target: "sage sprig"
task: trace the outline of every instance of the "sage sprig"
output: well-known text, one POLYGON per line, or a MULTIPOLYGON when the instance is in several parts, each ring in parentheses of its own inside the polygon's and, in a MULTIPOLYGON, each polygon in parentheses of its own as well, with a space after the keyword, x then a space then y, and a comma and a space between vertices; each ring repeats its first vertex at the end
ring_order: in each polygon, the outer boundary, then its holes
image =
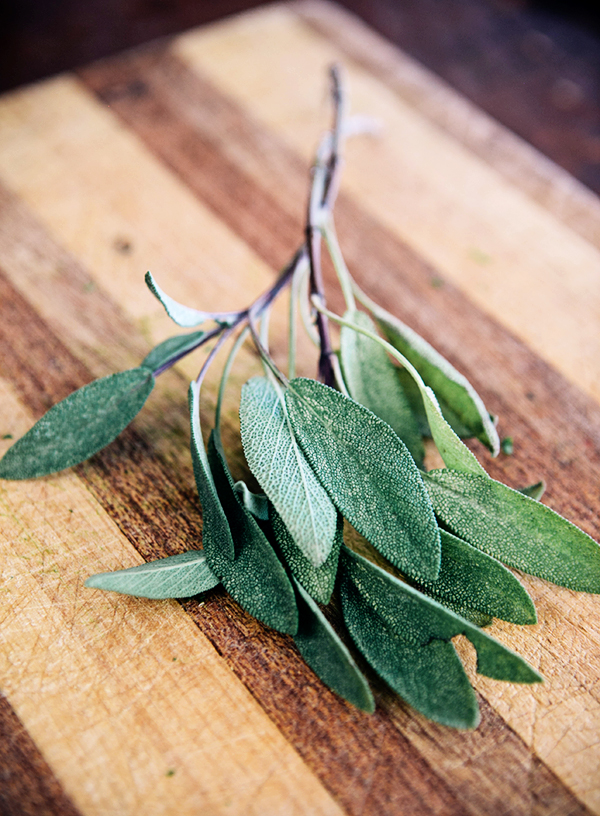
POLYGON ((307 663, 333 692, 367 713, 374 710, 374 697, 349 643, 353 643, 371 669, 411 706, 435 721, 458 728, 474 728, 480 718, 476 696, 452 641, 459 635, 469 639, 477 652, 477 671, 498 680, 528 684, 542 681, 532 667, 483 629, 497 617, 522 626, 537 622, 533 601, 509 566, 578 591, 600 592, 600 547, 589 536, 540 502, 544 483, 514 490, 490 478, 463 438, 478 437, 495 456, 501 448, 493 419, 471 383, 411 328, 375 303, 356 285, 345 263, 333 220, 345 136, 350 130, 340 69, 332 68, 334 123, 318 148, 310 188, 305 238, 273 285, 242 311, 209 312, 175 301, 147 273, 146 284, 178 326, 196 330, 173 335, 150 351, 139 367, 89 383, 53 407, 0 459, 0 478, 25 479, 57 472, 87 459, 107 445, 135 418, 152 390, 156 378, 186 355, 209 349, 189 390, 191 459, 204 521, 196 549, 128 569, 91 576, 85 586, 153 599, 180 598, 204 594, 220 584, 247 612, 271 627, 291 636, 307 663), (221 412, 231 368, 243 343, 253 343, 266 375, 250 379, 243 387, 240 404, 241 444, 259 491, 232 477, 221 440, 221 412), (289 366, 282 372, 269 352, 268 316, 272 303, 289 286, 289 366), (206 435, 202 385, 207 372, 228 343, 213 425, 206 435), (317 379, 296 376, 296 343, 300 324, 319 348, 317 379), (323 243, 331 258, 347 308, 342 316, 329 310, 320 261, 323 243), (424 434, 431 436, 447 468, 424 472, 424 434), (348 549, 357 534, 343 536, 350 525, 372 545, 373 561, 348 549), (332 602, 344 619, 333 626, 322 607, 332 602), (334 342, 330 322, 341 327, 338 349, 334 342))

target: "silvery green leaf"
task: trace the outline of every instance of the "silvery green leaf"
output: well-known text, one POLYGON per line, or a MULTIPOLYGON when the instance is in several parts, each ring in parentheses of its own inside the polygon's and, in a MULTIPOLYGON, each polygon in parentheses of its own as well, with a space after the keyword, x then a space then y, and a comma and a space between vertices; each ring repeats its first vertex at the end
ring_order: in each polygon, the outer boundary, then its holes
POLYGON ((189 391, 189 401, 191 424, 191 449, 193 468, 197 489, 202 507, 203 523, 202 537, 203 547, 209 566, 221 580, 226 573, 235 557, 234 545, 229 525, 217 493, 214 481, 208 461, 201 431, 199 415, 199 386, 192 381, 189 391))
POLYGON ((429 386, 425 386, 421 391, 426 413, 433 438, 442 458, 447 466, 464 472, 487 476, 486 472, 474 455, 453 430, 443 416, 435 395, 433 391, 429 386))
POLYGON ((251 492, 244 481, 239 481, 234 484, 234 489, 243 506, 259 521, 269 521, 269 502, 267 497, 263 494, 256 494, 251 492))
POLYGON ((519 489, 519 492, 537 501, 541 499, 545 491, 546 487, 546 483, 542 480, 538 482, 524 487, 519 489))
POLYGON ((363 598, 350 581, 342 581, 340 593, 345 623, 354 642, 371 666, 407 703, 430 719, 453 728, 471 729, 477 726, 480 718, 477 700, 465 671, 452 643, 447 640, 435 639, 421 644, 406 641, 369 605, 364 603, 363 598))
POLYGON ((453 411, 464 425, 470 430, 470 434, 480 439, 490 450, 495 457, 499 452, 500 441, 492 420, 482 400, 469 381, 420 335, 397 318, 361 294, 361 300, 373 314, 390 343, 402 353, 418 371, 424 381, 453 411))
POLYGON ((208 456, 217 492, 228 520, 235 549, 234 563, 228 563, 221 580, 229 594, 250 614, 269 626, 281 632, 295 634, 298 626, 298 614, 294 590, 286 572, 269 542, 255 519, 239 500, 221 449, 219 437, 213 431, 208 443, 208 456))
POLYGON ((534 604, 524 587, 515 576, 498 561, 451 534, 441 530, 442 553, 440 573, 436 581, 420 583, 418 588, 425 593, 469 620, 474 610, 495 617, 518 624, 534 624, 537 620, 534 604))
MULTIPOLYGON (((343 325, 341 330, 340 341, 341 361, 344 377, 350 396, 389 424, 406 445, 418 465, 422 466, 424 455, 424 448, 415 418, 401 384, 397 376, 397 370, 383 347, 369 338, 343 325)), ((363 312, 356 310, 350 310, 344 316, 345 320, 374 332, 378 331, 372 320, 363 312)))
POLYGON ((574 590, 600 593, 600 547, 592 538, 548 507, 490 478, 448 470, 432 470, 424 476, 436 513, 445 526, 474 546, 510 566, 574 590))
POLYGON ((152 349, 142 362, 142 366, 148 368, 152 371, 156 371, 162 366, 173 358, 179 355, 184 355, 187 351, 191 350, 200 344, 207 333, 203 331, 198 331, 190 333, 182 334, 168 338, 152 349))
MULTIPOLYGON (((422 646, 436 640, 449 640, 459 634, 466 636, 477 650, 477 672, 496 679, 519 683, 534 683, 542 680, 539 674, 514 652, 471 623, 392 575, 344 547, 340 559, 340 593, 345 620, 346 610, 344 598, 349 597, 350 589, 356 590, 362 604, 374 611, 399 638, 407 643, 422 646)), ((355 597, 354 607, 358 606, 355 597)))
POLYGON ((194 550, 118 571, 97 574, 88 578, 85 583, 86 587, 112 591, 132 596, 156 599, 178 598, 189 597, 214 588, 219 582, 207 564, 205 555, 202 551, 194 550))
POLYGON ((340 549, 343 542, 343 517, 338 513, 335 539, 331 550, 325 562, 320 567, 315 567, 305 556, 295 542, 273 505, 269 504, 269 515, 275 539, 283 557, 294 577, 317 602, 325 605, 329 603, 336 579, 340 549))
MULTIPOLYGON (((403 389, 417 423, 420 435, 431 437, 431 431, 419 387, 409 372, 405 368, 396 367, 396 374, 403 389)), ((470 431, 459 418, 456 414, 436 392, 436 397, 444 417, 456 434, 462 439, 473 436, 470 431)))
POLYGON ((84 461, 113 441, 138 414, 154 386, 154 379, 150 370, 140 367, 111 375, 94 381, 74 392, 51 408, 30 430, 9 449, 0 462, 0 478, 16 480, 32 478, 47 475, 64 469, 84 461))
POLYGON ((197 326, 208 320, 213 319, 213 314, 195 309, 179 303, 168 295, 157 283, 152 274, 148 271, 145 276, 146 283, 153 295, 157 298, 173 321, 184 328, 189 328, 197 326))
POLYGON ((315 380, 299 378, 291 381, 286 391, 286 402, 294 431, 309 462, 340 512, 367 540, 397 567, 415 579, 435 579, 439 573, 440 549, 439 531, 418 470, 407 448, 388 425, 363 406, 315 380))
POLYGON ((367 681, 358 668, 351 654, 314 601, 297 582, 299 621, 298 631, 294 638, 295 643, 305 661, 323 682, 334 692, 358 708, 372 713, 376 707, 367 681))
POLYGON ((287 415, 285 406, 274 385, 266 377, 254 377, 243 386, 240 405, 241 436, 245 455, 251 470, 263 490, 277 510, 296 543, 311 563, 317 567, 325 562, 332 548, 336 531, 336 511, 327 493, 317 478, 299 445, 287 415))

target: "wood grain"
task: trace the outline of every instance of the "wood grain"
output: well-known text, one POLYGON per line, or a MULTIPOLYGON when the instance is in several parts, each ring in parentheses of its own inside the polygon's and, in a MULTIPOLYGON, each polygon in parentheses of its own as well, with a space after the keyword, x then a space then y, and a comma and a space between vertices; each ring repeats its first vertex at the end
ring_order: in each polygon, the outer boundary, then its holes
MULTIPOLYGON (((299 86, 274 119, 271 107, 292 86, 274 43, 298 74, 317 52, 342 56, 354 30, 325 45, 321 35, 335 13, 325 6, 319 28, 317 4, 298 13, 278 8, 91 67, 80 74, 85 86, 67 76, 0 100, 0 344, 10 406, 24 405, 37 416, 81 382, 134 363, 170 331, 166 318, 140 285, 147 264, 173 295, 201 306, 221 307, 235 296, 244 304, 270 280, 301 237, 308 164, 292 132, 309 128, 308 100, 299 86), (264 31, 266 72, 253 67, 234 90, 228 80, 253 33, 264 31), (261 75, 270 79, 262 100, 254 100, 248 91, 261 75)), ((183 812, 202 803, 209 812, 248 813, 253 795, 264 813, 308 812, 482 814, 554 814, 599 812, 597 730, 600 721, 597 682, 600 667, 597 600, 528 580, 541 620, 531 631, 497 625, 494 632, 542 668, 548 680, 543 689, 519 689, 477 678, 484 721, 474 734, 455 733, 423 721, 375 681, 378 709, 373 718, 356 712, 322 687, 288 641, 254 622, 221 592, 212 593, 203 606, 193 601, 161 611, 146 603, 103 597, 95 623, 111 634, 102 644, 102 666, 113 665, 128 638, 150 637, 161 645, 167 625, 188 639, 184 647, 218 667, 219 685, 253 723, 244 738, 283 757, 280 764, 255 762, 241 778, 226 763, 213 778, 164 777, 155 799, 183 812), (139 630, 126 624, 134 607, 139 630), (230 800, 223 799, 223 779, 228 778, 230 800), (278 768, 262 788, 270 767, 278 768)), ((493 304, 482 310, 436 259, 382 216, 374 194, 391 195, 378 175, 370 192, 350 185, 339 200, 339 231, 353 269, 365 287, 433 341, 476 383, 517 443, 517 456, 486 463, 492 473, 515 485, 547 474, 552 480, 549 502, 597 536, 600 412, 597 402, 535 354, 493 304)), ((187 451, 185 384, 199 364, 187 361, 166 376, 132 430, 92 462, 61 478, 82 509, 82 529, 95 536, 110 529, 110 544, 96 554, 109 569, 141 555, 147 559, 198 546, 201 526, 187 451)), ((14 685, 18 676, 47 692, 55 664, 44 666, 44 650, 33 645, 27 671, 5 668, 10 700, 54 773, 83 813, 111 807, 124 773, 86 793, 80 772, 60 754, 62 743, 14 685)), ((71 601, 70 574, 91 564, 89 546, 75 559, 47 555, 48 578, 12 556, 27 595, 20 609, 43 644, 71 601), (43 587, 45 633, 29 587, 43 587)), ((538 231, 557 223, 558 213, 505 173, 481 169, 488 156, 465 143, 457 154, 456 134, 432 124, 436 117, 404 100, 402 104, 440 149, 458 155, 463 169, 508 190, 538 231)), ((140 772, 139 800, 129 793, 128 807, 151 801, 150 769, 163 766, 155 735, 166 728, 160 706, 156 714, 142 714, 118 746, 126 752, 149 734, 150 766, 140 772)), ((45 505, 60 519, 59 499, 48 500, 54 480, 17 486, 19 524, 39 537, 45 529, 30 500, 42 487, 45 505)), ((72 654, 60 651, 59 662, 82 678, 99 657, 84 626, 72 654)), ((212 763, 232 748, 228 713, 202 732, 212 763)), ((197 736, 186 722, 177 758, 189 772, 200 759, 197 736)), ((118 692, 112 680, 102 692, 109 707, 134 705, 131 677, 118 692)), ((589 260, 597 256, 583 233, 561 225, 560 236, 589 260)), ((94 752, 103 762, 114 727, 105 716, 98 719, 94 752)), ((243 469, 233 410, 228 409, 226 437, 235 467, 243 469)), ((143 686, 152 665, 148 651, 134 644, 135 666, 143 686)), ((383 98, 389 77, 368 66, 375 98, 383 98)), ((523 271, 525 296, 536 291, 521 255, 511 263, 523 271)), ((30 640, 13 636, 21 623, 13 613, 11 648, 29 648, 30 640)), ((154 683, 167 697, 173 675, 165 670, 154 683)), ((198 676, 186 686, 201 717, 198 676)), ((256 363, 248 353, 236 375, 236 385, 256 363)), ((170 709, 179 720, 189 712, 178 696, 170 709)), ((579 282, 593 274, 588 261, 573 273, 579 282)), ((497 228, 494 239, 509 256, 511 244, 497 228)), ((392 117, 398 115, 393 97, 386 97, 392 117)), ((202 408, 209 419, 213 393, 202 408)), ((556 365, 550 346, 542 354, 556 365)), ((75 745, 85 737, 75 729, 75 745)), ((541 172, 533 157, 531 173, 541 172)))

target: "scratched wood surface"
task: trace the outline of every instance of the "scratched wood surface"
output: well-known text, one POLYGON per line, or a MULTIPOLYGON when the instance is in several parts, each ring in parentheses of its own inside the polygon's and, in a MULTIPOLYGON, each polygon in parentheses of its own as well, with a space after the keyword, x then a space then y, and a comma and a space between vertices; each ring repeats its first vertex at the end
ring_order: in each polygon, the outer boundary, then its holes
MULTIPOLYGON (((339 234, 353 271, 366 290, 431 340, 472 380, 515 443, 515 455, 492 460, 474 445, 491 474, 514 486, 546 478, 546 502, 598 538, 600 534, 600 203, 593 195, 334 5, 307 2, 274 6, 143 48, 0 98, 0 441, 3 451, 55 402, 91 379, 138 363, 152 345, 174 331, 142 282, 149 267, 173 296, 207 309, 243 306, 268 284, 301 240, 310 155, 327 120, 325 67, 342 61, 348 70, 354 109, 382 120, 382 134, 350 143, 338 211, 339 234)), ((600 814, 600 600, 525 578, 540 615, 534 628, 495 623, 493 633, 525 656, 547 679, 540 687, 521 688, 474 676, 471 652, 463 652, 480 698, 483 722, 476 732, 460 733, 426 722, 375 680, 377 711, 372 717, 355 711, 325 689, 301 660, 291 641, 252 620, 220 590, 202 602, 146 602, 84 589, 85 576, 200 546, 202 525, 187 448, 186 384, 200 363, 193 357, 166 374, 139 418, 112 446, 84 466, 39 481, 0 484, 1 609, 0 650, 0 814, 173 814, 511 814, 600 814)), ((226 440, 236 472, 244 473, 232 399, 227 411, 226 440)), ((234 387, 257 368, 255 357, 247 352, 234 376, 234 387)), ((215 394, 213 381, 203 410, 209 422, 215 394)), ((273 338, 284 325, 284 303, 274 319, 273 338)))

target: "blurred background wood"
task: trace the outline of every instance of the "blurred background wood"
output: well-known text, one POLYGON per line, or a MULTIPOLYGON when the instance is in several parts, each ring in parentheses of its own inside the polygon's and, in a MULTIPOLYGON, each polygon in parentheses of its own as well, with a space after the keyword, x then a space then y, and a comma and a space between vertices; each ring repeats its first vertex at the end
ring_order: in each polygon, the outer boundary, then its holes
MULTIPOLYGON (((600 16, 596 5, 556 0, 344 0, 340 4, 359 15, 364 21, 436 73, 504 125, 517 133, 596 192, 600 192, 600 16)), ((252 0, 61 0, 4 0, 0 12, 0 92, 84 64, 98 58, 262 4, 252 0)))

